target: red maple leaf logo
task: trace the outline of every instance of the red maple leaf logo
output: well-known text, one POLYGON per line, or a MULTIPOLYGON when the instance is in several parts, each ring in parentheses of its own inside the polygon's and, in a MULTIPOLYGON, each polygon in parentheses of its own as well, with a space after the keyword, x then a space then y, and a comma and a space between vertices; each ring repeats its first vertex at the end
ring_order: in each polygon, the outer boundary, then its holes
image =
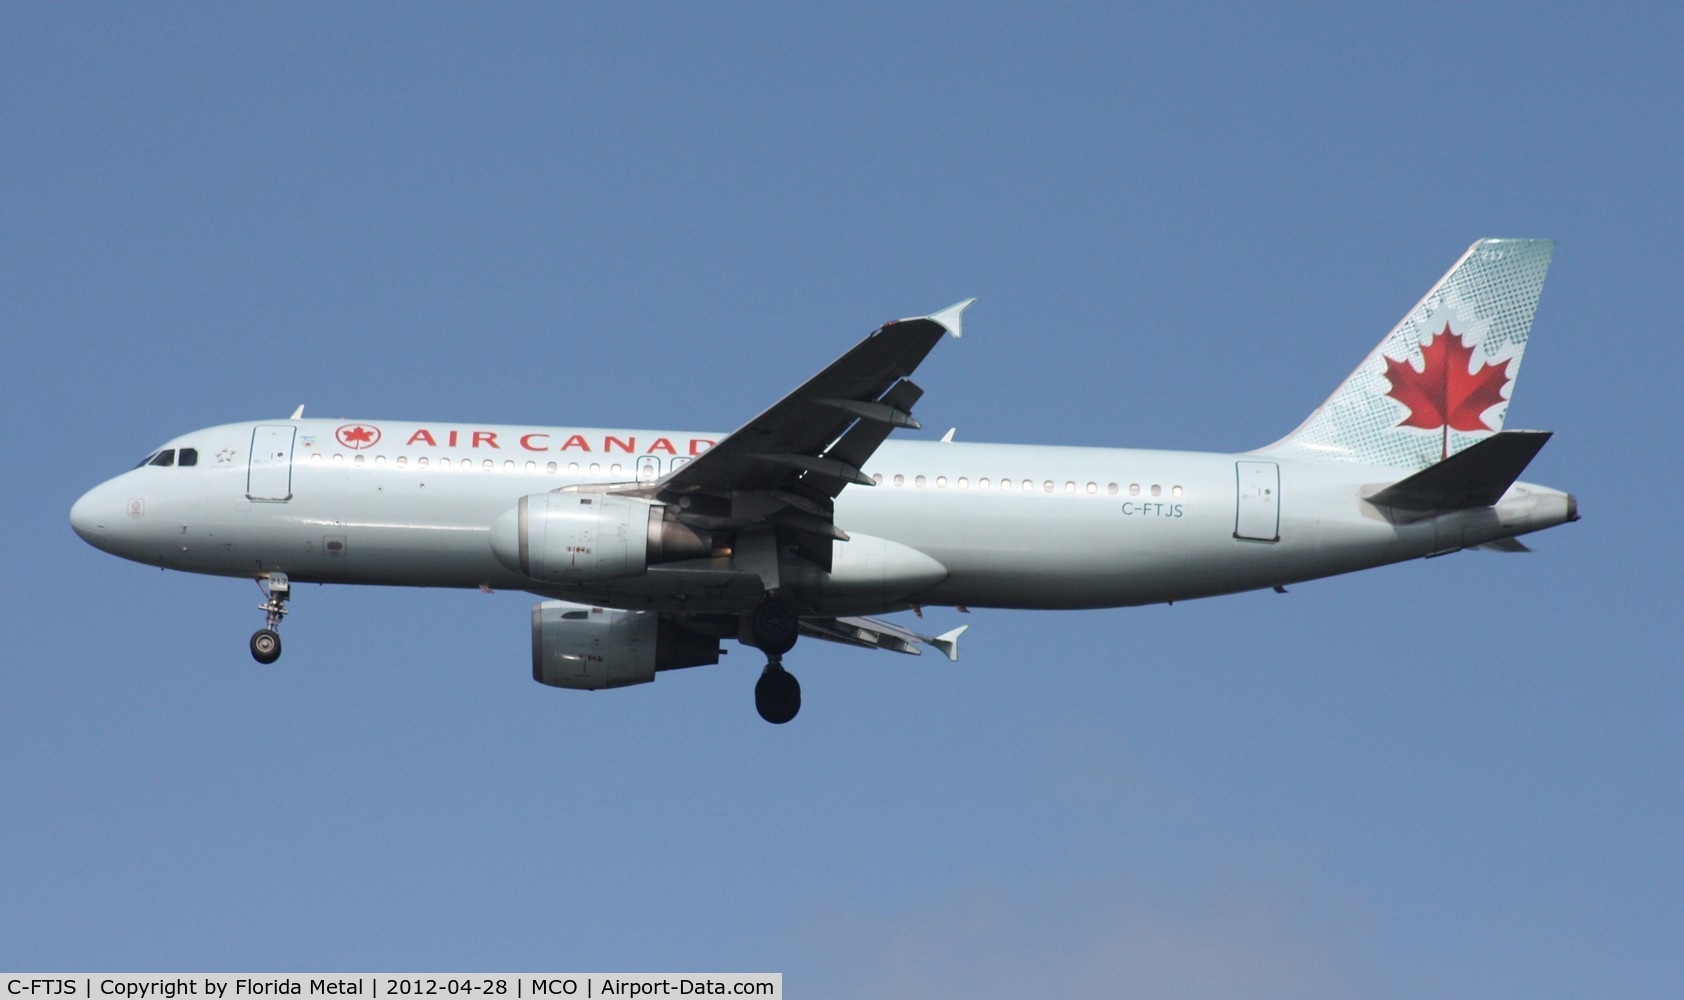
POLYGON ((358 450, 369 447, 378 442, 381 432, 376 428, 358 424, 343 426, 336 431, 336 436, 341 443, 347 447, 358 450))
POLYGON ((1481 365, 1478 370, 1469 372, 1474 350, 1446 325, 1443 332, 1421 345, 1423 369, 1417 372, 1409 363, 1386 357, 1385 376, 1392 386, 1386 394, 1409 407, 1410 414, 1397 425, 1429 429, 1444 428, 1446 458, 1450 429, 1467 432, 1496 429, 1486 424, 1481 415, 1488 409, 1504 401, 1502 391, 1509 381, 1508 369, 1513 359, 1504 360, 1500 365, 1481 365))

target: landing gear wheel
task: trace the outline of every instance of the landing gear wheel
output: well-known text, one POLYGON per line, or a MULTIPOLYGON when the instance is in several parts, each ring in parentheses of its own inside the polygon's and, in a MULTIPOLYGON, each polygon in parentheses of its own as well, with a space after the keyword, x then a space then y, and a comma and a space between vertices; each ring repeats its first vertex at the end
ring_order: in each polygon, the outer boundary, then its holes
POLYGON ((796 678, 776 662, 767 665, 755 688, 756 708, 762 718, 769 723, 781 725, 792 720, 799 712, 801 700, 800 686, 796 678))
POLYGON ((265 627, 254 633, 250 640, 250 652, 256 661, 265 665, 274 663, 281 656, 281 640, 277 630, 287 611, 286 604, 290 597, 290 581, 286 574, 273 570, 255 581, 266 599, 259 609, 265 613, 266 623, 265 627))
POLYGON ((280 636, 275 630, 265 628, 254 633, 250 640, 250 650, 253 657, 257 662, 265 665, 274 663, 280 657, 282 649, 280 636))
POLYGON ((794 602, 785 599, 767 598, 750 615, 750 628, 757 647, 775 660, 793 648, 799 635, 800 619, 794 602))

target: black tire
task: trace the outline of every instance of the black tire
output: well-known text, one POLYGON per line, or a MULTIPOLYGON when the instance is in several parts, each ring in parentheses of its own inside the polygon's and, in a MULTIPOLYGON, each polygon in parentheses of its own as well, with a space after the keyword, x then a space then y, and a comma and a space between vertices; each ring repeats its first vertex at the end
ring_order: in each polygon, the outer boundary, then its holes
POLYGON ((756 646, 770 657, 779 657, 793 648, 799 636, 800 623, 799 614, 793 601, 780 599, 767 599, 760 604, 750 616, 750 629, 756 646))
POLYGON ((250 648, 251 654, 256 661, 262 664, 271 664, 278 660, 282 651, 280 635, 274 630, 265 628, 254 633, 250 640, 250 648))
POLYGON ((765 721, 778 725, 788 723, 799 713, 801 702, 800 685, 795 677, 780 666, 769 664, 756 684, 755 697, 757 711, 765 721))

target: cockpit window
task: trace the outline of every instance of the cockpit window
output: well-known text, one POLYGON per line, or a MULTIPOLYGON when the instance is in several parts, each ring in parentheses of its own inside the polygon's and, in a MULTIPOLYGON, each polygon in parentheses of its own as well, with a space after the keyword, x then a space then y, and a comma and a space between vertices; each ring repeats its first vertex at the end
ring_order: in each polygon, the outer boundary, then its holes
POLYGON ((134 468, 140 468, 149 465, 157 455, 158 453, 155 452, 148 455, 138 462, 134 468))
POLYGON ((176 453, 174 449, 167 449, 160 452, 148 463, 153 466, 166 467, 174 466, 175 462, 176 453))
POLYGON ((196 466, 198 457, 198 453, 196 449, 192 448, 181 448, 178 454, 178 465, 183 467, 196 466))

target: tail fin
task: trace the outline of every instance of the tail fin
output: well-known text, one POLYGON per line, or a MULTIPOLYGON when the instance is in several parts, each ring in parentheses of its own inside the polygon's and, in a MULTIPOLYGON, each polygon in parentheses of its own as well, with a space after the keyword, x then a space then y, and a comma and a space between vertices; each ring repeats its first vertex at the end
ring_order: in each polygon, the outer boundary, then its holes
POLYGON ((1501 431, 1554 245, 1549 239, 1486 239, 1477 241, 1327 399, 1293 433, 1260 451, 1284 456, 1423 469, 1501 431))

